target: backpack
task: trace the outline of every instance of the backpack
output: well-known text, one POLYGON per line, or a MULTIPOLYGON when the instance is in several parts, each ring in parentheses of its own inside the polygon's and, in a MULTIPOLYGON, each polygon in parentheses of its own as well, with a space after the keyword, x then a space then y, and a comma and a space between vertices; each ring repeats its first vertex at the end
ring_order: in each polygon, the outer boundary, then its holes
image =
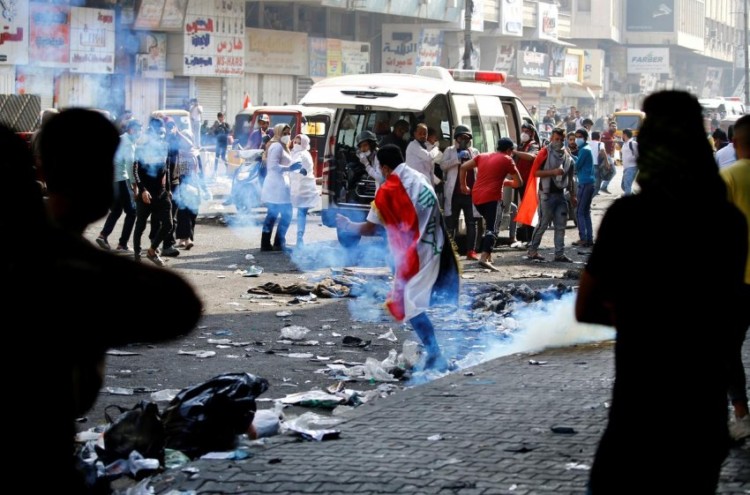
POLYGON ((633 139, 632 139, 628 141, 628 146, 630 150, 633 154, 636 159, 638 158, 638 152, 636 148, 635 151, 632 145, 633 141, 633 139))

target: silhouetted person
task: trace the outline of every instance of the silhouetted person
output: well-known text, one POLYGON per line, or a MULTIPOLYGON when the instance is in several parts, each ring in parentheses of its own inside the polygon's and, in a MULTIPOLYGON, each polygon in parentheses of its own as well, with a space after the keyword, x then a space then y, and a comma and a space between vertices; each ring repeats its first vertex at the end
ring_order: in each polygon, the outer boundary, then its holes
MULTIPOLYGON (((83 415, 94 404, 103 381, 106 349, 133 343, 161 342, 186 334, 196 325, 203 305, 193 288, 177 274, 136 263, 96 247, 81 236, 88 223, 103 217, 112 201, 113 161, 119 140, 115 126, 96 111, 69 109, 52 118, 43 128, 40 138, 41 164, 49 195, 47 206, 49 221, 38 214, 41 201, 38 193, 28 200, 28 209, 17 213, 36 226, 30 237, 31 244, 22 255, 7 258, 11 268, 4 280, 13 287, 8 314, 17 313, 31 300, 36 301, 33 316, 34 327, 40 329, 44 342, 35 349, 34 359, 43 365, 23 386, 23 405, 30 411, 48 410, 51 404, 49 395, 40 392, 39 384, 54 393, 54 413, 47 415, 43 428, 37 424, 23 430, 39 436, 36 440, 28 439, 29 449, 37 450, 39 445, 45 445, 45 458, 61 465, 71 462, 66 493, 82 493, 81 484, 72 466, 74 419, 83 415), (181 311, 168 311, 178 306, 181 311)), ((23 159, 6 163, 4 168, 26 169, 23 159)), ((49 479, 58 492, 61 480, 49 479)))
POLYGON ((638 159, 640 193, 615 200, 604 215, 593 251, 581 279, 575 312, 578 321, 611 325, 616 328, 615 377, 608 423, 596 453, 590 476, 590 494, 678 493, 715 494, 722 463, 728 452, 726 365, 732 333, 748 309, 740 300, 748 245, 747 221, 727 199, 727 190, 719 174, 703 127, 702 108, 695 97, 683 91, 665 91, 650 95, 644 102, 645 121, 639 134, 640 152, 638 159), (692 246, 696 226, 710 224, 725 235, 720 244, 702 247, 700 260, 692 246), (661 250, 645 249, 644 239, 665 239, 661 250), (701 191, 700 205, 693 208, 696 191, 701 191))

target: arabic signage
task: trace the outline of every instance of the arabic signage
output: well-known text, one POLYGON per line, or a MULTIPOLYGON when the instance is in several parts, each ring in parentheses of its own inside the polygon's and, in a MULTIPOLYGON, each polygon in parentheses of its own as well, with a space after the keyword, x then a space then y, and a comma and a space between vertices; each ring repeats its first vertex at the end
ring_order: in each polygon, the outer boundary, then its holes
POLYGON ((512 36, 523 37, 523 0, 500 0, 499 5, 500 9, 499 13, 500 31, 503 36, 512 36))
POLYGON ((651 0, 627 0, 626 15, 626 30, 640 32, 670 32, 674 31, 675 24, 674 13, 674 0, 659 0, 658 2, 651 0))
POLYGON ((563 69, 563 78, 568 81, 580 83, 582 82, 583 58, 583 52, 579 50, 568 49, 565 55, 563 69))
POLYGON ((669 48, 653 47, 648 48, 627 48, 627 72, 630 74, 641 74, 645 73, 656 74, 669 73, 669 48))
POLYGON ((438 29, 423 29, 421 30, 417 56, 417 67, 422 66, 440 66, 441 62, 443 41, 443 32, 438 29))
POLYGON ((30 6, 29 27, 30 34, 29 57, 33 64, 42 67, 68 67, 70 57, 70 7, 66 5, 52 5, 33 2, 30 6))
POLYGON ((545 40, 557 40, 558 36, 558 9, 556 4, 552 4, 540 2, 538 4, 538 38, 545 40))
POLYGON ((0 14, 2 21, 0 24, 0 64, 27 64, 29 51, 29 35, 28 31, 29 21, 29 1, 15 1, 13 2, 5 1, 0 4, 0 14))
POLYGON ((245 45, 244 2, 225 0, 221 2, 209 3, 198 0, 190 0, 187 7, 183 34, 184 44, 183 75, 200 76, 243 76, 245 69, 245 45))
POLYGON ((418 50, 421 31, 420 27, 412 26, 392 25, 384 24, 382 27, 383 47, 382 58, 382 71, 386 72, 405 73, 412 74, 416 73, 418 50))
POLYGON ((517 78, 522 79, 548 79, 549 56, 545 53, 522 50, 517 51, 517 78))
POLYGON ((327 77, 333 77, 342 75, 341 39, 327 39, 327 68, 326 73, 327 77))
POLYGON ((115 12, 110 10, 76 7, 70 7, 70 65, 69 70, 74 73, 89 73, 110 74, 114 73, 115 37, 115 12))
MULTIPOLYGON (((246 33, 247 42, 246 59, 247 72, 257 73, 308 76, 308 52, 307 34, 284 31, 279 31, 247 28, 246 33)), ((245 22, 243 16, 240 22, 245 22)))
POLYGON ((512 72, 514 63, 516 56, 516 49, 514 43, 509 43, 505 44, 498 44, 495 64, 493 70, 496 71, 500 71, 509 74, 512 72))
POLYGON ((165 0, 160 22, 160 30, 167 30, 178 31, 182 29, 182 25, 185 17, 187 0, 165 0))
MULTIPOLYGON (((319 3, 324 7, 371 12, 388 16, 401 16, 422 19, 428 19, 455 23, 463 20, 463 8, 455 8, 456 3, 462 7, 463 2, 457 2, 453 0, 400 0, 396 1, 388 0, 323 0, 319 3)), ((474 0, 475 3, 483 3, 483 0, 474 0)))
POLYGON ((140 29, 154 30, 159 28, 160 23, 165 1, 163 0, 140 0, 140 6, 136 15, 133 28, 140 29))

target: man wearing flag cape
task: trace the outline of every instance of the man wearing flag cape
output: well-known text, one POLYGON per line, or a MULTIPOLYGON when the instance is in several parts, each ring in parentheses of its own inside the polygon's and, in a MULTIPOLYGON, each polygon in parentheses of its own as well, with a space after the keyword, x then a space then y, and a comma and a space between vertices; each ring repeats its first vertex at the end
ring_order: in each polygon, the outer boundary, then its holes
POLYGON ((384 305, 397 321, 407 320, 422 341, 426 351, 425 369, 448 370, 448 363, 442 354, 436 338, 434 328, 426 312, 433 303, 458 305, 459 277, 457 256, 448 235, 433 186, 427 180, 424 175, 406 165, 401 151, 396 145, 384 145, 377 153, 381 174, 386 179, 377 192, 365 222, 353 222, 345 216, 337 215, 337 227, 342 231, 359 235, 375 235, 379 224, 385 228, 391 253, 396 265, 393 286, 384 305))
POLYGON ((554 225, 554 260, 558 262, 572 262, 564 253, 564 238, 568 215, 568 207, 564 191, 569 192, 572 205, 576 207, 576 186, 574 174, 574 161, 563 145, 565 130, 556 127, 552 132, 549 145, 541 149, 533 163, 520 207, 516 218, 516 222, 535 227, 528 251, 528 258, 532 260, 544 260, 538 251, 543 235, 550 223, 554 225))

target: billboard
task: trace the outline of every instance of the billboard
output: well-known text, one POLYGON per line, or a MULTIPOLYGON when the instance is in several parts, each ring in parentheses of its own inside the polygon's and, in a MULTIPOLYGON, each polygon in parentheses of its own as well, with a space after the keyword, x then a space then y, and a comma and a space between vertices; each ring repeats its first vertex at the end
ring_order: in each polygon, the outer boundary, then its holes
POLYGON ((630 74, 658 74, 669 73, 669 48, 655 47, 648 47, 644 48, 627 48, 627 72, 630 74))
POLYGON ((661 0, 657 1, 649 0, 627 0, 626 15, 626 31, 645 32, 670 32, 674 31, 675 24, 674 11, 674 0, 661 0))

